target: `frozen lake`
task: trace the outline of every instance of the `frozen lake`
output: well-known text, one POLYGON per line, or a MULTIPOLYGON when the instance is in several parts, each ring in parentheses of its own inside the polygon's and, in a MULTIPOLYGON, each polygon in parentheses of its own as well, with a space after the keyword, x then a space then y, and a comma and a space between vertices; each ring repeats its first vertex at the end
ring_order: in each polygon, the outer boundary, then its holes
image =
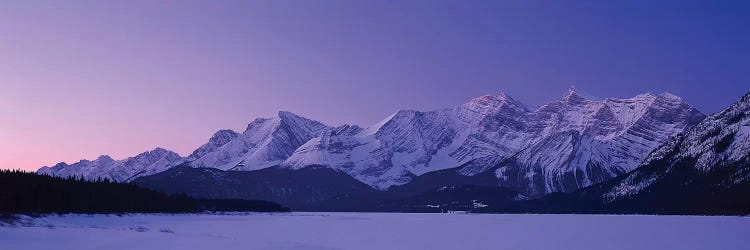
POLYGON ((750 218, 742 217, 635 216, 566 215, 491 215, 469 214, 324 213, 289 213, 279 214, 191 215, 127 215, 122 217, 102 215, 73 215, 45 217, 33 220, 33 226, 0 227, 0 249, 200 249, 292 249, 296 250, 355 249, 652 249, 750 249, 750 218))

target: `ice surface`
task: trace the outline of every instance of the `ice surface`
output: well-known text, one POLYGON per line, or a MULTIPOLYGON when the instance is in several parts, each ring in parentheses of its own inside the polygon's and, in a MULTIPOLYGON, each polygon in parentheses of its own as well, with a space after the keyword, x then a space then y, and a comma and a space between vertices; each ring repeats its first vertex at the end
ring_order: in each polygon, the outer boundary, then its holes
POLYGON ((32 220, 34 226, 0 227, 0 249, 162 249, 310 249, 314 250, 345 249, 721 249, 747 249, 750 239, 746 236, 750 223, 750 218, 742 217, 635 216, 568 215, 512 215, 357 213, 290 213, 284 214, 186 215, 127 215, 122 217, 110 215, 73 215, 44 217, 32 220))

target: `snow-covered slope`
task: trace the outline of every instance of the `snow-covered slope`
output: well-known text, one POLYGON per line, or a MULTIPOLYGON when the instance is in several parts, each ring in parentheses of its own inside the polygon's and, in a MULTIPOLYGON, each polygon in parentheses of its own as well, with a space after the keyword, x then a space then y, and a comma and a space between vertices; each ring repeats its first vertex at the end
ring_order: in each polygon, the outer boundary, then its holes
POLYGON ((190 154, 187 158, 190 162, 198 159, 214 151, 218 148, 235 139, 242 135, 232 130, 224 130, 219 130, 211 137, 207 143, 201 146, 190 154))
POLYGON ((460 173, 469 176, 479 174, 492 167, 500 185, 510 187, 529 195, 537 195, 555 191, 569 191, 600 182, 635 168, 650 151, 673 135, 703 119, 704 115, 691 107, 679 98, 670 94, 655 95, 645 94, 627 99, 606 99, 602 101, 589 100, 579 95, 571 88, 561 100, 547 104, 534 111, 503 93, 496 96, 482 96, 457 107, 427 112, 411 111, 400 111, 373 126, 356 133, 326 133, 321 137, 310 140, 283 162, 282 166, 298 169, 309 165, 326 165, 348 173, 359 180, 380 189, 407 183, 417 176, 428 172, 461 166, 460 173))
POLYGON ((103 155, 92 161, 88 160, 82 160, 76 163, 70 165, 63 162, 57 164, 52 167, 42 167, 36 173, 64 177, 74 176, 92 180, 107 178, 119 182, 126 182, 141 176, 150 175, 161 172, 177 165, 182 162, 182 158, 176 153, 162 148, 157 148, 153 150, 144 152, 136 156, 121 160, 115 160, 108 156, 103 155))
POLYGON ((290 112, 281 111, 273 118, 258 118, 251 122, 242 134, 237 134, 231 131, 222 130, 216 133, 207 144, 203 145, 188 157, 191 166, 216 168, 224 170, 251 170, 260 169, 276 165, 289 157, 297 148, 329 127, 319 122, 304 118, 290 112))
MULTIPOLYGON (((723 192, 737 192, 737 188, 750 188, 750 92, 725 110, 710 116, 696 126, 673 138, 653 151, 637 170, 633 171, 606 190, 603 195, 606 201, 612 202, 625 198, 641 195, 647 191, 654 189, 659 191, 666 190, 673 192, 686 191, 693 186, 698 187, 710 186, 710 196, 717 196, 723 192)), ((746 192, 740 197, 735 197, 746 201, 746 192)))
MULTIPOLYGON (((634 169, 650 151, 673 135, 703 119, 704 115, 691 107, 678 97, 670 94, 645 94, 627 99, 592 100, 583 97, 571 89, 561 99, 533 110, 503 93, 478 97, 456 107, 425 112, 409 110, 402 110, 367 128, 350 125, 333 127, 287 112, 279 112, 275 117, 254 119, 242 134, 229 130, 220 130, 184 160, 190 167, 250 171, 278 165, 283 168, 299 169, 311 166, 326 166, 345 173, 373 187, 384 190, 394 185, 402 185, 425 173, 462 166, 457 170, 462 176, 491 175, 498 180, 498 184, 533 196, 555 191, 569 191, 600 182, 634 169)), ((40 172, 53 172, 60 175, 111 176, 119 180, 130 180, 134 177, 155 173, 177 164, 168 160, 157 164, 135 161, 120 167, 121 163, 104 157, 95 161, 83 161, 79 164, 42 168, 40 172)))
MULTIPOLYGON (((512 133, 483 133, 485 120, 500 114, 510 119, 528 112, 524 105, 501 93, 497 96, 482 96, 458 107, 426 112, 407 110, 399 111, 380 122, 364 130, 350 130, 346 133, 331 131, 318 138, 309 141, 297 150, 290 158, 283 162, 282 166, 298 169, 310 165, 325 165, 346 172, 359 180, 377 188, 384 189, 390 186, 403 184, 411 180, 413 176, 437 170, 454 167, 472 159, 485 156, 502 157, 510 155, 519 149, 522 138, 512 133), (508 142, 520 142, 516 144, 508 144, 508 142), (506 141, 497 141, 498 137, 506 141)), ((500 126, 497 130, 517 132, 511 121, 500 126)))
POLYGON ((532 125, 527 132, 533 135, 529 140, 531 144, 516 155, 498 165, 494 172, 501 186, 510 187, 530 196, 536 196, 552 192, 567 192, 605 181, 611 178, 635 169, 644 158, 655 148, 665 142, 668 138, 701 121, 705 116, 687 104, 681 99, 670 94, 644 94, 628 99, 606 99, 602 101, 588 100, 571 90, 559 101, 545 105, 529 115, 527 122, 532 125))

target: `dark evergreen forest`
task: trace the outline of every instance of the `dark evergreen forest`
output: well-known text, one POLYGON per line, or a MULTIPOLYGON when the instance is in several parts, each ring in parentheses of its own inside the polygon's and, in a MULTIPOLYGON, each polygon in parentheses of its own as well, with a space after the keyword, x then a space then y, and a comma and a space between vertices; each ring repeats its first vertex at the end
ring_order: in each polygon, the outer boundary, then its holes
POLYGON ((183 194, 175 194, 169 195, 130 184, 113 182, 107 179, 92 181, 71 177, 66 178, 54 177, 16 170, 0 170, 0 213, 151 213, 188 213, 208 211, 256 211, 267 212, 288 211, 288 209, 278 204, 264 201, 236 200, 215 200, 195 199, 183 194))

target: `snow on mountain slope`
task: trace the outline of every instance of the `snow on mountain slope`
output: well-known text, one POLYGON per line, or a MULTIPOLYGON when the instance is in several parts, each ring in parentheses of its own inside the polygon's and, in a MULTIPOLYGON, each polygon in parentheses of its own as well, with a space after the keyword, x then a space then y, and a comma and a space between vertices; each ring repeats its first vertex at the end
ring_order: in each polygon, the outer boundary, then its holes
POLYGON ((238 135, 231 132, 219 132, 211 139, 214 139, 197 150, 189 157, 190 165, 194 167, 208 167, 226 170, 252 170, 264 168, 276 165, 289 157, 297 148, 329 127, 321 123, 298 116, 290 112, 281 111, 273 118, 258 118, 251 122, 243 133, 238 135))
POLYGON ((604 193, 604 198, 610 202, 639 194, 653 186, 658 186, 663 183, 676 181, 683 186, 690 184, 707 184, 712 186, 715 193, 743 185, 747 187, 750 183, 750 92, 725 110, 710 116, 697 125, 679 135, 674 137, 653 151, 646 159, 639 168, 629 174, 604 193))
POLYGON ((280 165, 296 169, 311 165, 326 165, 345 172, 374 187, 382 189, 407 183, 416 176, 433 171, 460 166, 459 173, 470 176, 485 172, 492 167, 500 185, 519 190, 529 195, 537 195, 557 191, 569 191, 603 181, 633 169, 654 148, 671 136, 700 121, 705 116, 671 94, 644 94, 628 99, 608 99, 597 101, 584 98, 571 89, 559 101, 550 103, 533 111, 505 94, 478 97, 461 106, 427 112, 405 110, 397 112, 381 122, 356 134, 328 134, 323 138, 315 138, 296 151, 280 165))
POLYGON ((552 192, 570 192, 593 184, 602 182, 616 176, 633 170, 652 150, 672 136, 702 120, 705 116, 675 96, 668 94, 657 95, 645 94, 628 99, 607 99, 603 101, 590 100, 580 96, 572 88, 562 100, 545 105, 530 115, 529 123, 543 125, 532 127, 530 133, 535 135, 531 145, 497 166, 494 171, 501 186, 510 187, 530 196, 537 196, 552 192))
POLYGON ((750 93, 742 97, 739 101, 722 111, 709 117, 699 124, 682 135, 657 149, 646 159, 645 164, 671 156, 672 159, 681 158, 693 158, 697 159, 695 167, 699 169, 706 170, 716 166, 722 162, 727 162, 736 161, 747 156, 750 151, 750 93))
MULTIPOLYGON (((256 170, 278 165, 283 168, 300 169, 309 166, 326 166, 345 173, 373 187, 384 190, 394 185, 402 185, 425 173, 462 166, 458 171, 462 175, 492 174, 499 185, 512 188, 531 196, 557 191, 569 191, 600 182, 634 169, 649 152, 675 134, 703 119, 704 115, 691 107, 678 97, 670 94, 645 94, 627 99, 606 99, 601 101, 584 98, 571 89, 561 99, 533 110, 503 93, 478 97, 460 106, 426 112, 402 110, 367 128, 350 125, 333 127, 287 112, 279 112, 275 117, 254 119, 242 134, 229 130, 220 130, 184 160, 192 167, 218 168, 224 170, 256 170)), ((54 172, 61 175, 110 176, 119 180, 130 180, 135 176, 152 174, 175 165, 172 158, 162 161, 134 161, 122 167, 107 157, 94 161, 84 161, 70 166, 62 165, 51 168, 42 168, 39 172, 54 172)))
MULTIPOLYGON (((465 175, 474 175, 485 171, 496 163, 513 155, 529 144, 529 139, 534 135, 527 132, 529 109, 523 104, 502 93, 498 95, 504 104, 483 113, 477 120, 466 133, 467 135, 458 148, 451 150, 448 156, 455 159, 458 163, 456 166, 471 162, 463 167, 460 172, 465 175)), ((459 108, 459 113, 472 113, 476 99, 459 108)))
POLYGON ((191 161, 196 160, 215 150, 220 147, 233 140, 240 136, 240 134, 234 131, 230 130, 219 130, 210 138, 208 142, 197 149, 186 158, 191 161))
POLYGON ((182 162, 182 158, 176 153, 162 148, 157 148, 153 150, 144 152, 136 156, 121 160, 115 160, 108 156, 104 155, 92 161, 88 160, 82 160, 76 163, 69 165, 63 162, 59 163, 52 167, 42 167, 36 173, 64 177, 74 176, 92 180, 107 178, 119 182, 126 182, 141 176, 150 175, 158 173, 177 165, 182 162))
POLYGON ((515 145, 507 145, 493 142, 490 138, 495 135, 483 135, 478 133, 482 131, 481 124, 483 120, 501 110, 514 114, 527 112, 525 107, 504 94, 496 96, 483 96, 472 100, 468 103, 458 107, 427 112, 405 110, 399 111, 373 126, 358 133, 326 133, 323 137, 310 140, 281 165, 292 168, 300 168, 311 165, 326 165, 345 172, 370 185, 381 189, 409 182, 414 175, 457 166, 478 156, 495 155, 518 151, 515 145))
POLYGON ((310 140, 298 148, 285 162, 296 162, 300 164, 291 166, 290 167, 297 169, 317 163, 325 163, 331 165, 344 165, 350 162, 353 157, 356 158, 356 156, 352 156, 353 148, 363 145, 358 138, 354 136, 364 131, 359 126, 344 125, 339 127, 326 129, 321 134, 321 135, 310 140))

